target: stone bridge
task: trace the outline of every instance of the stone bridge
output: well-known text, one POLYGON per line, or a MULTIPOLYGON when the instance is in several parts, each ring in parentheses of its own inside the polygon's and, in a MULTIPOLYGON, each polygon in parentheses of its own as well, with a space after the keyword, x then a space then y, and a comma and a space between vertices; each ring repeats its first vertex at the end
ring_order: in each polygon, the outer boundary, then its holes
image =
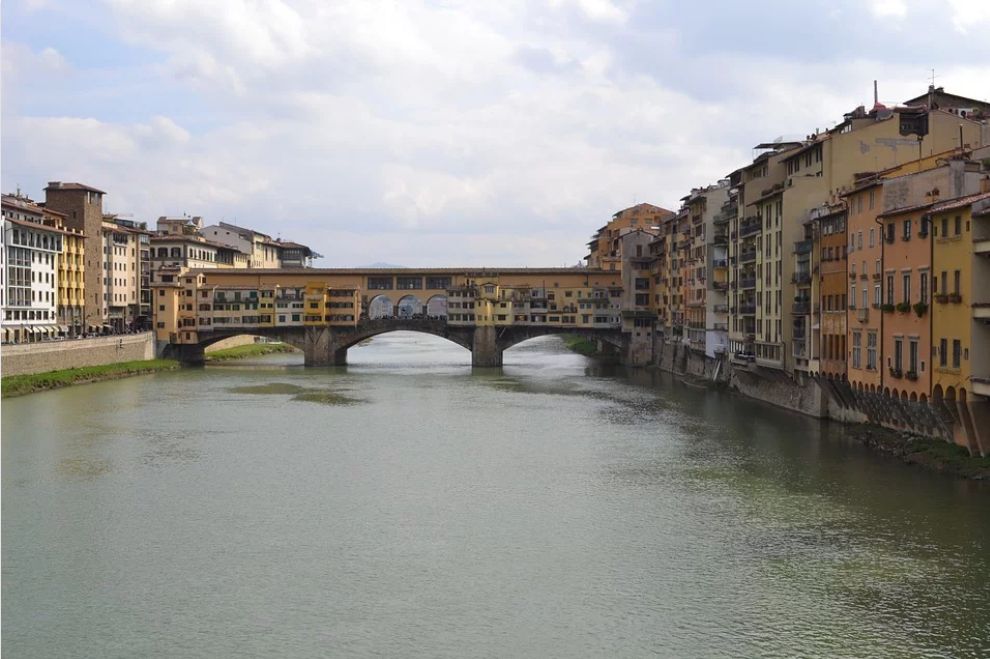
POLYGON ((185 363, 203 363, 205 347, 224 339, 245 334, 273 338, 289 344, 304 351, 306 366, 345 365, 348 348, 377 335, 397 331, 413 331, 441 337, 471 351, 473 367, 497 367, 502 365, 504 350, 532 338, 554 334, 579 335, 612 347, 621 354, 626 348, 627 337, 618 328, 610 329, 572 328, 556 326, 454 326, 441 319, 392 318, 388 319, 364 320, 351 327, 307 326, 285 327, 243 327, 216 329, 198 332, 199 341, 195 344, 168 344, 164 356, 176 358, 185 363))

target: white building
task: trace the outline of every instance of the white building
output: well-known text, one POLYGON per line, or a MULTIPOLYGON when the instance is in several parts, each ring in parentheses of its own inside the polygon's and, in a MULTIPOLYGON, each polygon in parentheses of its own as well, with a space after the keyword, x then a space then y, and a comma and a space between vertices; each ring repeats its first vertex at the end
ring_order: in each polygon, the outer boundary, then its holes
POLYGON ((57 311, 58 301, 58 260, 61 254, 64 231, 56 227, 46 218, 42 209, 28 199, 13 195, 3 195, 0 225, 2 237, 3 266, 2 287, 2 338, 4 342, 34 342, 57 336, 59 332, 57 311))

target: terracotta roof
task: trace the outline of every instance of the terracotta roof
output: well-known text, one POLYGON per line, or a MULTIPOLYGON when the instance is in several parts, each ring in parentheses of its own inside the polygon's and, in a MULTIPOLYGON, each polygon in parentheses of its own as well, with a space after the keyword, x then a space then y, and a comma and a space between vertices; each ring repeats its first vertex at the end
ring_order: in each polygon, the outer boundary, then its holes
POLYGON ((878 218, 884 218, 927 209, 932 206, 932 202, 926 202, 928 203, 917 204, 899 208, 891 209, 877 215, 878 218))
POLYGON ((934 204, 930 212, 934 213, 946 211, 967 206, 986 199, 990 199, 990 192, 984 192, 965 196, 954 199, 947 200, 934 204))
POLYGON ((45 190, 84 190, 94 192, 101 194, 107 194, 106 192, 90 186, 76 182, 67 182, 54 181, 49 182, 45 190))
POLYGON ((78 233, 59 228, 49 225, 30 221, 11 218, 3 218, 7 222, 33 229, 66 235, 79 235, 78 233))

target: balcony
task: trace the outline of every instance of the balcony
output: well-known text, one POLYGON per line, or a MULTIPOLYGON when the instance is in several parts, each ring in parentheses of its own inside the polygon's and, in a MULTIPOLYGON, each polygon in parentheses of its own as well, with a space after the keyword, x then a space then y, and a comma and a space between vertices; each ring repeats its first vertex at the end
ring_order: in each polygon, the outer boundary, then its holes
POLYGON ((756 287, 756 276, 752 277, 746 277, 740 278, 739 283, 740 288, 745 289, 752 289, 756 287))
POLYGON ((744 263, 751 262, 755 261, 756 257, 756 252, 755 248, 753 249, 745 249, 740 252, 740 263, 744 263))
POLYGON ((857 319, 860 323, 866 323, 869 319, 869 307, 864 307, 856 309, 856 313, 857 319))
POLYGON ((794 253, 800 255, 807 254, 811 252, 813 245, 813 241, 809 239, 801 241, 795 243, 794 253))
POLYGON ((972 393, 982 396, 990 397, 990 377, 978 377, 974 376, 971 378, 972 386, 972 393))
POLYGON ((724 268, 728 267, 727 259, 712 259, 712 268, 724 268))
POLYGON ((802 299, 798 300, 795 300, 792 307, 792 314, 799 315, 804 315, 810 313, 811 307, 811 303, 809 299, 802 299))
POLYGON ((807 284, 811 282, 811 274, 808 272, 795 272, 792 277, 792 283, 799 284, 807 284))
POLYGON ((713 236, 713 244, 718 246, 727 245, 728 241, 728 236, 725 234, 717 234, 713 236))
POLYGON ((724 291, 728 290, 728 283, 723 281, 716 281, 712 283, 712 289, 719 291, 724 291))
POLYGON ((749 304, 744 303, 739 306, 739 313, 743 315, 754 315, 756 310, 756 306, 754 302, 749 304))
POLYGON ((748 218, 740 224, 739 235, 741 239, 759 233, 762 229, 761 221, 757 218, 748 218))
MULTIPOLYGON (((715 304, 713 307, 713 312, 718 313, 728 313, 728 305, 724 304, 715 304)), ((990 308, 986 310, 990 313, 990 308)))
POLYGON ((971 305, 972 307, 972 315, 973 319, 986 322, 990 322, 990 303, 975 303, 971 305))
POLYGON ((984 239, 982 240, 974 240, 973 247, 974 252, 978 254, 990 254, 990 239, 984 239))

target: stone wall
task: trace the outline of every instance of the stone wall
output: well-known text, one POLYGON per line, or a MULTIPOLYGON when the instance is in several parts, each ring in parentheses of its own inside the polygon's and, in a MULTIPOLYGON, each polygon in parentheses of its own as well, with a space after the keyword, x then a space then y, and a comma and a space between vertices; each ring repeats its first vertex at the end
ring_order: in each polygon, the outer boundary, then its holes
POLYGON ((155 350, 153 334, 147 333, 29 344, 3 346, 0 350, 0 372, 3 376, 40 373, 57 370, 122 362, 153 359, 155 355, 155 350))
POLYGON ((693 350, 678 341, 665 342, 662 338, 658 338, 654 348, 656 359, 653 366, 676 374, 723 383, 728 382, 729 373, 727 369, 724 357, 711 358, 699 351, 693 350))
POLYGON ((829 412, 828 397, 816 379, 807 378, 802 381, 794 380, 781 371, 759 367, 751 364, 747 366, 732 366, 730 376, 730 386, 746 396, 818 418, 826 418, 829 412))

